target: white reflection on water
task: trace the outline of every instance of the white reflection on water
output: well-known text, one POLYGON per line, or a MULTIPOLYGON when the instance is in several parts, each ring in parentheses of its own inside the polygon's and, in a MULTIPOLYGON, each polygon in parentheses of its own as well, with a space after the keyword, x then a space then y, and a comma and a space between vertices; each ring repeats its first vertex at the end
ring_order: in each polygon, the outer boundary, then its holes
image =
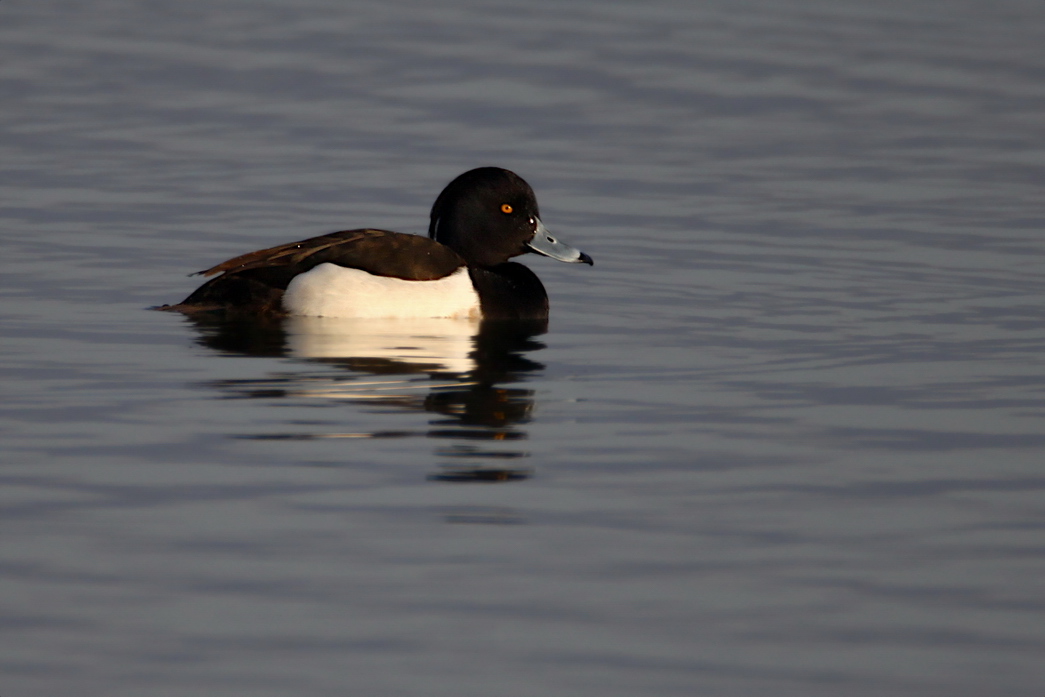
POLYGON ((474 338, 479 330, 479 320, 463 319, 357 319, 310 317, 291 317, 286 324, 288 353, 294 357, 311 359, 364 358, 401 362, 425 367, 429 370, 454 373, 468 373, 476 368, 474 338))

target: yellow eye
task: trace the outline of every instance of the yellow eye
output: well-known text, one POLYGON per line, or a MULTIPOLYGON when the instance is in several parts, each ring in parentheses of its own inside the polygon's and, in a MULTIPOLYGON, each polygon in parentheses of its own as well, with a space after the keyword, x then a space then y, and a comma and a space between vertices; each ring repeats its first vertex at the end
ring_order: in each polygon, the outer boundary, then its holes
POLYGON ((501 205, 501 211, 506 214, 509 214, 513 212, 513 207, 509 204, 506 203, 501 205))

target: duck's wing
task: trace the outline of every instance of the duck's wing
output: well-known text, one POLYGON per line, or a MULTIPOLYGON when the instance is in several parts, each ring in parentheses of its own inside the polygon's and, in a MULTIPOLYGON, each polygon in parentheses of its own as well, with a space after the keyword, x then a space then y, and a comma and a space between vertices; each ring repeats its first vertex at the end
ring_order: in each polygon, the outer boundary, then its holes
POLYGON ((204 276, 214 276, 179 304, 157 308, 192 313, 224 310, 257 314, 281 314, 281 296, 293 278, 323 263, 329 263, 362 270, 375 275, 422 281, 444 278, 464 266, 462 258, 446 246, 427 237, 372 229, 341 231, 253 252, 233 258, 198 273, 204 276))
MULTIPOLYGON (((281 270, 289 273, 287 280, 322 263, 332 263, 349 268, 356 268, 372 274, 412 280, 433 280, 447 276, 465 264, 461 257, 444 245, 427 237, 374 229, 361 229, 336 232, 296 242, 256 251, 236 257, 198 273, 198 275, 235 274, 261 269, 281 270)), ((288 273, 276 273, 282 277, 288 273)))

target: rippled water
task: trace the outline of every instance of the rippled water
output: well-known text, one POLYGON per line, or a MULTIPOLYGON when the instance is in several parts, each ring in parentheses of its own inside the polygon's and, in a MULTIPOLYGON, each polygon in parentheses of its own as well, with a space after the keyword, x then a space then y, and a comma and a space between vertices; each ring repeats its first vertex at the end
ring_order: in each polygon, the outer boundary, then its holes
POLYGON ((911 2, 358 2, 42 2, 0 4, 0 323, 2 536, 0 562, 0 695, 85 695, 1010 695, 1039 694, 1045 684, 1045 237, 1045 57, 1039 40, 1045 5, 911 2), (205 324, 144 308, 184 297, 198 282, 185 275, 246 251, 336 229, 369 225, 423 234, 434 195, 457 173, 485 163, 513 168, 535 186, 548 227, 595 258, 593 269, 527 259, 548 286, 553 314, 548 326, 299 321, 266 325, 205 324))

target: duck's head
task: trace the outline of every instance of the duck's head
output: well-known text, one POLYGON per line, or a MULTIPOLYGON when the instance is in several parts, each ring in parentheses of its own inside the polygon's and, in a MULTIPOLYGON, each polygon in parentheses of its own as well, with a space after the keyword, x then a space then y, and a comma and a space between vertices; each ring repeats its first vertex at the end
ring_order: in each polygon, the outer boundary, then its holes
POLYGON ((518 255, 533 252, 565 262, 593 264, 591 257, 552 236, 541 221, 537 202, 532 189, 521 177, 507 170, 494 167, 485 167, 467 171, 449 183, 433 204, 428 236, 454 250, 470 265, 484 267, 496 266, 518 255))

